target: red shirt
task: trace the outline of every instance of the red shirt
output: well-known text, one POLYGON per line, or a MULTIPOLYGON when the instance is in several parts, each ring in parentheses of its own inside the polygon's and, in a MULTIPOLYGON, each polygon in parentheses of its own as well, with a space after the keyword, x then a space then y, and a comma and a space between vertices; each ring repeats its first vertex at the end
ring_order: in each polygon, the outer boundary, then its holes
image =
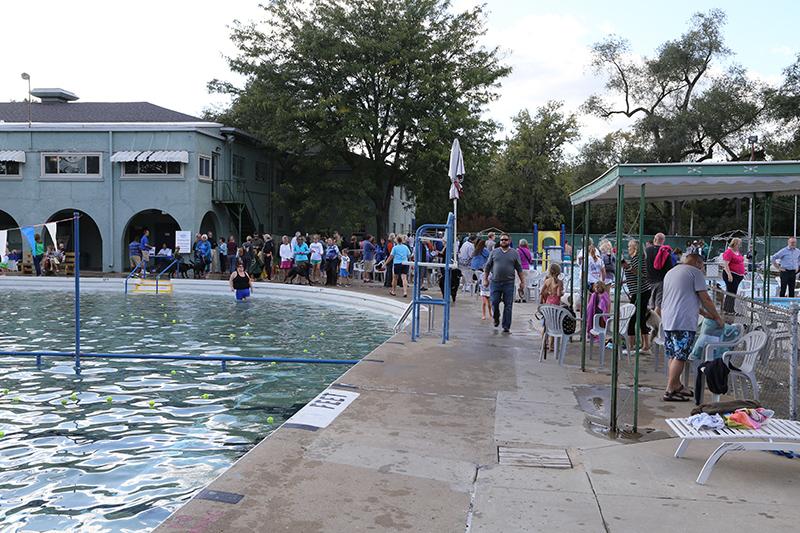
POLYGON ((744 257, 738 252, 734 252, 731 248, 727 248, 723 255, 723 261, 729 261, 729 268, 732 273, 744 276, 745 274, 744 257))

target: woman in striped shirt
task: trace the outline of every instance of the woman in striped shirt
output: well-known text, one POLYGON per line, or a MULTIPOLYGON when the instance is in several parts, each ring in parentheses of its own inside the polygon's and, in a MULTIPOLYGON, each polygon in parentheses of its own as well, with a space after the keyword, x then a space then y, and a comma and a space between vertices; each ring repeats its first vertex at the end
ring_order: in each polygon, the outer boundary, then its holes
MULTIPOLYGON (((643 256, 640 252, 639 240, 629 240, 628 245, 628 250, 631 260, 627 261, 623 259, 622 265, 625 270, 626 283, 629 290, 631 303, 637 306, 640 317, 640 330, 642 337, 642 348, 639 353, 650 354, 650 341, 648 327, 646 323, 648 309, 647 305, 651 296, 651 288, 648 282, 644 265, 642 265, 641 288, 638 284, 638 269, 643 256)), ((635 318, 628 324, 628 348, 633 350, 635 339, 635 318)))

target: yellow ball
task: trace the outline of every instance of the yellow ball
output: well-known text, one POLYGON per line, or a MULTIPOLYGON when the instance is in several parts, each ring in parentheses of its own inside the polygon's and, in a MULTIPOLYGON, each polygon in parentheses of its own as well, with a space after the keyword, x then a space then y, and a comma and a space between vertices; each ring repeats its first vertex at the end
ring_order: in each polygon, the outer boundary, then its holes
POLYGON ((324 333, 321 333, 320 336, 324 336, 324 333))
POLYGON ((67 403, 67 399, 62 399, 61 401, 62 405, 66 405, 67 403))
POLYGON ((306 353, 309 351, 306 349, 304 349, 303 352, 306 353))
POLYGON ((113 402, 113 398, 112 397, 108 397, 107 399, 107 403, 111 403, 113 402))
POLYGON ((234 338, 234 334, 230 334, 230 338, 234 338))
POLYGON ((73 400, 76 400, 77 399, 77 395, 73 394, 70 398, 73 400))
POLYGON ((166 312, 164 315, 164 317, 167 317, 168 316, 166 312))
POLYGON ((177 371, 173 370, 172 369, 171 374, 175 375, 173 374, 176 374, 176 372, 177 371))
POLYGON ((274 418, 272 417, 268 417, 267 420, 268 423, 272 423, 274 422, 274 418))
POLYGON ((312 334, 311 337, 312 338, 316 338, 316 335, 312 334))
POLYGON ((152 399, 149 403, 149 405, 151 408, 154 407, 155 403, 152 399))
POLYGON ((176 323, 176 320, 174 319, 173 318, 172 323, 176 323))
POLYGON ((209 399, 209 395, 207 394, 203 394, 202 397, 202 399, 209 399))
POLYGON ((3 437, 5 435, 4 431, 1 431, 0 429, 0 437, 3 437))

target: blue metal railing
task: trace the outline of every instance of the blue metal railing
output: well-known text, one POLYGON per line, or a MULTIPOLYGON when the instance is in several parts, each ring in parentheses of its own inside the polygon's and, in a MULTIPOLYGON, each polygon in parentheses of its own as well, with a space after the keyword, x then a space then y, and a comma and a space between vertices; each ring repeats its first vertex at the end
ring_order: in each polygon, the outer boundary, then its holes
MULTIPOLYGON (((159 291, 159 281, 161 276, 174 265, 178 265, 179 261, 175 259, 166 267, 162 271, 155 275, 156 285, 156 295, 159 291)), ((141 271, 146 271, 146 261, 142 260, 132 271, 126 278, 125 283, 125 292, 127 295, 128 289, 128 280, 133 277, 136 272, 143 263, 145 264, 141 271)), ((179 267, 176 269, 179 270, 179 267)))
MULTIPOLYGON (((15 356, 35 356, 37 361, 37 368, 41 367, 41 357, 75 357, 77 362, 82 358, 107 358, 130 359, 207 361, 221 362, 222 372, 226 371, 226 362, 297 363, 330 364, 356 364, 360 360, 342 359, 285 358, 248 357, 240 356, 210 355, 208 356, 190 355, 146 354, 114 354, 66 352, 0 352, 0 355, 15 356)), ((79 363, 76 367, 76 372, 80 372, 79 363)))
POLYGON ((411 342, 420 336, 419 330, 421 309, 422 305, 427 305, 429 310, 433 309, 432 305, 440 305, 444 306, 442 334, 442 345, 449 339, 450 300, 451 288, 451 263, 450 258, 454 243, 454 214, 450 213, 446 224, 442 225, 427 224, 419 227, 416 232, 414 260, 415 273, 413 285, 412 318, 411 342), (421 298, 421 285, 423 280, 419 273, 419 266, 443 269, 444 283, 444 298, 421 298), (446 253, 443 257, 445 263, 429 263, 419 260, 425 257, 422 253, 422 241, 441 240, 437 238, 424 237, 424 232, 429 229, 436 230, 445 230, 444 240, 446 253))

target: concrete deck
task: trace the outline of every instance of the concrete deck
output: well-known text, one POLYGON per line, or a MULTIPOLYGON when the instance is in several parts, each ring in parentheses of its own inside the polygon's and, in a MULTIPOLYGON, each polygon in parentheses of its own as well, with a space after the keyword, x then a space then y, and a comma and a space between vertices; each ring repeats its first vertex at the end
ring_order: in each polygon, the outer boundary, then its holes
MULTIPOLYGON (((554 356, 539 364, 540 331, 533 304, 515 304, 511 335, 480 319, 480 302, 462 294, 452 312, 451 341, 442 346, 439 332, 412 344, 406 331, 393 337, 331 385, 330 390, 356 392, 360 395, 328 427, 318 429, 281 426, 207 488, 244 496, 235 504, 194 497, 154 531, 247 533, 277 531, 306 532, 395 531, 445 532, 588 531, 734 531, 746 528, 758 531, 795 531, 799 528, 800 462, 761 452, 729 453, 717 464, 706 486, 694 481, 716 443, 693 443, 682 460, 672 457, 680 441, 669 436, 664 418, 688 415, 693 403, 663 403, 664 373, 654 373, 652 356, 644 356, 641 363, 639 437, 611 438, 602 430, 608 419, 609 368, 598 368, 596 359, 580 372, 580 344, 569 344, 564 366, 558 366, 554 356), (526 448, 553 457, 554 465, 568 468, 524 467, 499 458, 526 448)), ((391 298, 381 284, 348 289, 391 298)), ((629 405, 621 420, 632 421, 629 405)), ((623 359, 622 372, 633 371, 623 359)), ((620 389, 623 402, 630 389, 620 389)), ((623 373, 622 384, 631 380, 623 373)))

